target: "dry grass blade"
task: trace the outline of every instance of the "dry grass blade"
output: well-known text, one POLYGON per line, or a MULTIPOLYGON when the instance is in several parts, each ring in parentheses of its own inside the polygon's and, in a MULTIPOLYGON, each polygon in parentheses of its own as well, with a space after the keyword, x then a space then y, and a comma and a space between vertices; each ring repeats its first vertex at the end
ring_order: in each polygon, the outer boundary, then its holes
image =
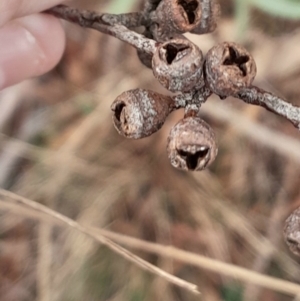
POLYGON ((50 282, 51 275, 50 270, 51 272, 51 235, 52 225, 46 222, 41 222, 39 226, 38 237, 38 244, 39 254, 37 264, 37 274, 38 272, 37 283, 38 299, 41 301, 51 301, 51 290, 50 286, 51 280, 50 282))
MULTIPOLYGON (((279 194, 276 201, 273 205, 271 216, 266 235, 267 239, 272 243, 273 248, 262 248, 265 252, 258 253, 256 257, 252 266, 252 269, 258 272, 262 273, 267 270, 271 263, 276 253, 276 250, 279 250, 279 246, 282 239, 282 226, 284 219, 286 215, 285 210, 288 206, 288 201, 286 196, 287 192, 292 185, 288 177, 286 177, 284 185, 285 189, 282 189, 279 194)), ((261 288, 251 284, 246 287, 244 294, 244 299, 247 301, 254 301, 260 299, 261 288)), ((294 165, 289 163, 286 168, 289 172, 284 172, 288 174, 288 175, 295 174, 294 165)))
POLYGON ((120 246, 104 236, 100 233, 93 232, 88 228, 81 225, 75 221, 61 214, 50 209, 45 206, 30 200, 8 191, 0 189, 0 193, 1 201, 6 202, 12 202, 19 205, 24 205, 34 210, 44 214, 51 217, 56 220, 88 236, 96 241, 101 243, 124 258, 130 261, 138 266, 143 269, 163 278, 167 281, 177 286, 187 290, 195 294, 199 294, 197 286, 179 278, 168 273, 162 270, 137 256, 120 246))
POLYGON ((16 138, 9 137, 1 133, 0 134, 0 142, 4 144, 10 143, 12 150, 22 150, 17 154, 22 158, 30 159, 32 160, 37 158, 41 159, 45 161, 49 161, 53 164, 59 165, 63 162, 65 167, 67 165, 73 172, 77 172, 82 174, 88 177, 94 177, 99 171, 98 167, 90 164, 85 160, 73 155, 72 153, 64 153, 49 149, 50 148, 45 148, 34 145, 16 138))
POLYGON ((115 233, 109 231, 96 229, 94 227, 94 232, 103 234, 105 236, 117 242, 130 247, 148 252, 154 253, 159 255, 177 260, 205 269, 227 276, 232 277, 238 280, 255 284, 272 290, 290 295, 296 296, 300 294, 300 285, 294 283, 268 276, 236 266, 205 257, 200 255, 174 248, 174 247, 160 245, 155 243, 151 243, 138 239, 115 233))
MULTIPOLYGON (((196 293, 196 286, 175 277, 153 266, 134 255, 110 240, 113 240, 128 247, 156 254, 165 257, 176 260, 214 272, 237 279, 241 281, 247 282, 279 292, 294 296, 297 298, 300 294, 300 285, 287 281, 278 279, 226 263, 172 247, 148 242, 135 238, 105 230, 89 227, 85 227, 70 219, 44 206, 5 190, 0 190, 1 201, 7 203, 13 203, 16 205, 25 205, 33 209, 43 215, 47 215, 48 218, 54 219, 58 222, 68 225, 96 240, 104 244, 111 249, 125 258, 135 263, 139 266, 155 274, 160 276, 173 283, 173 277, 184 283, 182 287, 196 293), (148 269, 149 264, 152 270, 148 269), (7 202, 4 198, 8 198, 7 202), (147 267, 143 264, 146 263, 147 267)), ((41 217, 25 210, 25 216, 29 216, 34 218, 41 219, 41 217)), ((10 205, 3 208, 14 209, 10 205)))

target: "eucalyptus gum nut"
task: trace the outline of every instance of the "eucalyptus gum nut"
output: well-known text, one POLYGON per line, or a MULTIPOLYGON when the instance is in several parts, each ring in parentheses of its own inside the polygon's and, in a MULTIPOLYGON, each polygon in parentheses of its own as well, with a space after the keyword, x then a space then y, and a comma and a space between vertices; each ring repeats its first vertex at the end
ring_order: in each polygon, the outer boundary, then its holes
POLYGON ((203 170, 215 160, 218 150, 215 135, 211 127, 199 117, 188 117, 179 121, 171 130, 168 139, 167 149, 169 160, 173 166, 179 169, 197 171, 203 170))
POLYGON ((127 138, 140 139, 149 136, 160 129, 164 123, 167 117, 174 107, 172 98, 168 96, 165 96, 149 90, 139 89, 135 89, 124 92, 116 98, 116 100, 112 103, 111 108, 113 112, 113 122, 118 133, 127 138))
POLYGON ((199 48, 187 39, 178 39, 178 38, 166 42, 158 46, 152 58, 152 66, 153 74, 161 84, 171 92, 188 92, 194 89, 200 88, 204 85, 204 81, 202 72, 203 64, 203 54, 199 48))
POLYGON ((224 42, 213 47, 206 55, 204 66, 205 79, 210 90, 221 97, 225 97, 236 94, 243 89, 249 87, 252 83, 256 75, 256 65, 254 60, 250 53, 242 46, 232 42, 224 42))
POLYGON ((216 29, 220 16, 221 12, 219 3, 215 0, 203 0, 205 1, 201 1, 201 9, 202 13, 200 22, 189 32, 196 34, 204 34, 212 32, 216 29))
POLYGON ((200 23, 202 14, 200 0, 162 0, 156 9, 153 21, 158 23, 161 29, 166 32, 172 32, 183 33, 191 31, 194 28, 200 23))

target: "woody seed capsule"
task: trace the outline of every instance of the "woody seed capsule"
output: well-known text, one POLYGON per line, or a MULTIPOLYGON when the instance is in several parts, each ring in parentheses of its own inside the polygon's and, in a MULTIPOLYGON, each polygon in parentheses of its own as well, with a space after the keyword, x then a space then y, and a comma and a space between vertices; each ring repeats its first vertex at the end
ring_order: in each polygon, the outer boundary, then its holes
POLYGON ((168 32, 183 33, 191 31, 193 29, 200 23, 202 14, 200 0, 162 0, 156 9, 155 14, 153 17, 153 21, 159 24, 161 31, 168 32))
POLYGON ((204 169, 214 161, 217 154, 217 148, 215 135, 211 127, 199 117, 187 117, 178 122, 172 129, 169 135, 167 148, 168 156, 172 165, 177 168, 185 170, 199 171, 204 169))
POLYGON ((113 123, 119 134, 128 138, 138 139, 149 136, 160 129, 165 121, 170 112, 175 108, 171 97, 165 96, 149 90, 137 89, 124 92, 116 98, 116 100, 112 103, 111 108, 113 112, 113 123))
POLYGON ((204 34, 212 32, 216 29, 217 25, 220 15, 220 7, 219 3, 215 0, 204 0, 206 1, 201 1, 201 17, 200 21, 191 31, 191 33, 198 34, 204 34))
POLYGON ((158 46, 153 56, 152 63, 153 74, 163 86, 172 92, 187 92, 193 89, 202 87, 204 83, 202 71, 203 61, 203 56, 201 50, 196 45, 185 39, 173 39, 158 46))
POLYGON ((237 94, 241 90, 250 86, 255 78, 256 72, 256 65, 254 60, 250 53, 243 47, 232 42, 225 42, 215 46, 211 49, 209 51, 206 56, 204 66, 205 79, 211 91, 223 98, 228 96, 237 94))

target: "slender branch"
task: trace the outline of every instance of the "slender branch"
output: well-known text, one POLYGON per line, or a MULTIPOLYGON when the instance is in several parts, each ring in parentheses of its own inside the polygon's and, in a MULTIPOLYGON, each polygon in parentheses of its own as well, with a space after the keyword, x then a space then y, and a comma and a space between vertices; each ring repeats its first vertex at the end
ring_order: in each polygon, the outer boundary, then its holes
POLYGON ((109 24, 102 20, 103 14, 96 14, 95 12, 84 10, 85 11, 80 11, 77 9, 63 5, 58 5, 45 11, 43 12, 51 14, 57 17, 73 23, 75 23, 82 27, 87 27, 87 28, 91 27, 94 23, 97 23, 105 25, 112 25, 114 24, 109 24))
POLYGON ((119 24, 124 26, 128 28, 143 26, 147 24, 147 20, 142 12, 132 12, 134 13, 116 14, 103 14, 102 16, 102 20, 108 24, 111 25, 119 24))
POLYGON ((89 228, 84 226, 73 220, 43 205, 13 193, 6 190, 0 189, 0 202, 8 203, 12 203, 16 205, 24 205, 34 210, 35 211, 46 215, 84 234, 107 247, 124 258, 140 267, 145 270, 163 278, 167 281, 177 286, 187 290, 195 294, 199 294, 197 286, 177 277, 166 272, 135 255, 126 249, 122 247, 115 243, 111 240, 99 233, 95 233, 91 232, 89 228))
POLYGON ((142 35, 132 31, 121 25, 107 26, 95 23, 92 28, 97 30, 115 37, 122 41, 127 43, 139 50, 147 53, 152 54, 155 52, 157 42, 153 40, 146 38, 142 35))
POLYGON ((261 106, 270 111, 285 118, 291 122, 299 131, 300 129, 300 107, 295 106, 289 103, 277 96, 260 88, 254 86, 248 87, 250 88, 245 89, 238 93, 236 97, 240 99, 249 104, 257 105, 261 106))
POLYGON ((143 12, 137 12, 121 14, 117 14, 97 13, 93 11, 83 10, 83 11, 64 5, 58 5, 54 7, 45 11, 45 13, 51 14, 55 16, 77 24, 83 27, 91 27, 93 23, 98 23, 100 24, 113 26, 114 25, 122 25, 129 28, 132 27, 138 27, 144 25, 146 21, 143 12))
POLYGON ((90 11, 80 11, 76 9, 63 5, 59 5, 43 12, 51 14, 57 17, 68 21, 76 24, 82 27, 95 29, 103 33, 108 34, 117 38, 122 41, 126 42, 134 47, 139 50, 148 53, 153 54, 156 48, 157 42, 153 40, 149 39, 142 35, 130 30, 123 25, 143 25, 138 23, 144 20, 142 13, 137 13, 120 15, 98 14, 94 12, 90 11))

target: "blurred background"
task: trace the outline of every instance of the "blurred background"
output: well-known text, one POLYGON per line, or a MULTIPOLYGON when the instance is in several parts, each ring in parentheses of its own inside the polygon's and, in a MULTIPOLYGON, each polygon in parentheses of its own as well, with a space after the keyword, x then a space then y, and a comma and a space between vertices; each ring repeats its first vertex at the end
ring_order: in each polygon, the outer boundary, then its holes
MULTIPOLYGON (((291 211, 300 205, 300 133, 287 121, 259 107, 247 105, 236 99, 220 100, 212 96, 202 109, 202 116, 214 129, 218 137, 219 154, 214 164, 206 171, 195 173, 176 170, 169 163, 166 152, 166 141, 170 129, 183 115, 182 110, 172 114, 159 132, 148 138, 137 141, 128 140, 118 135, 111 122, 110 104, 123 91, 139 87, 167 93, 139 61, 133 48, 109 36, 65 23, 68 40, 64 57, 55 69, 42 77, 30 80, 0 92, 0 187, 11 191, 47 206, 85 225, 104 229, 159 244, 170 245, 218 260, 300 284, 300 259, 291 254, 284 243, 282 235, 284 221, 291 211)), ((300 300, 294 296, 263 288, 216 273, 148 252, 131 248, 129 241, 126 247, 142 258, 170 273, 198 285, 201 295, 195 296, 145 271, 75 230, 53 224, 49 220, 35 217, 24 207, 8 209, 0 201, 0 301, 80 301, 84 300, 137 301, 159 300, 254 301, 300 300)), ((284 98, 296 105, 300 105, 300 0, 259 1, 255 0, 221 0, 222 15, 217 31, 204 36, 188 35, 205 53, 216 43, 227 40, 240 42, 248 48, 256 60, 258 73, 255 84, 284 98)), ((70 3, 77 8, 117 13, 140 10, 144 2, 137 0, 78 0, 70 3)))

